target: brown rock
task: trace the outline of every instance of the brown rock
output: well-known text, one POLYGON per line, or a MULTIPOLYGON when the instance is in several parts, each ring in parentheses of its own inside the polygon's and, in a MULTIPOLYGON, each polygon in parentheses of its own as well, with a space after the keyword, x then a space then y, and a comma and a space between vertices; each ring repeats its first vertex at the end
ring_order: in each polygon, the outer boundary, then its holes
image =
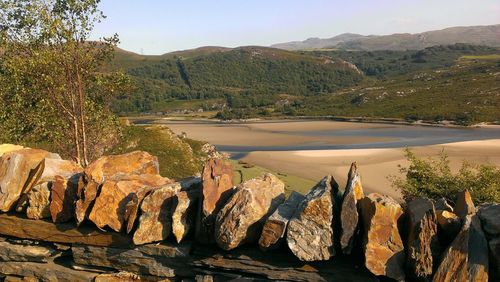
POLYGON ((99 274, 99 275, 95 277, 94 282, 125 282, 144 281, 157 282, 161 281, 163 282, 174 281, 168 279, 151 276, 138 275, 130 272, 122 271, 121 272, 115 273, 107 273, 99 274))
POLYGON ((0 253, 0 261, 7 262, 7 261, 26 262, 47 262, 48 259, 56 253, 55 250, 51 249, 47 247, 32 245, 27 245, 15 244, 5 241, 0 242, 0 250, 2 250, 0 253))
POLYGON ((60 176, 56 176, 52 183, 51 190, 51 199, 49 208, 51 217, 53 222, 56 223, 66 222, 70 220, 74 217, 74 208, 77 197, 77 189, 80 181, 82 181, 82 174, 76 174, 71 177, 67 178, 60 176))
POLYGON ((277 208, 276 210, 265 222, 261 236, 259 240, 259 245, 261 249, 266 250, 275 249, 279 247, 284 240, 287 226, 290 220, 294 214, 296 210, 299 205, 305 198, 303 195, 297 192, 292 192, 286 201, 277 208))
POLYGON ((488 247, 487 242, 481 227, 480 221, 476 215, 467 215, 464 219, 463 227, 448 249, 444 253, 438 269, 434 275, 433 281, 437 282, 450 281, 488 281, 488 247))
POLYGON ((233 182, 233 171, 231 165, 228 161, 221 159, 209 159, 203 168, 202 179, 202 194, 201 203, 196 226, 196 238, 198 242, 207 244, 215 242, 214 233, 215 220, 217 215, 232 194, 233 182))
POLYGON ((45 158, 60 158, 59 155, 36 149, 22 149, 4 153, 0 159, 0 210, 4 212, 9 211, 18 200, 21 195, 28 192, 38 181, 43 171, 43 164, 42 160, 45 158))
POLYGON ((245 243, 256 242, 259 238, 265 221, 285 199, 284 189, 285 185, 280 179, 270 173, 266 173, 260 177, 248 180, 242 183, 236 188, 234 193, 227 203, 221 210, 217 216, 215 227, 215 238, 218 245, 225 250, 231 250, 245 243))
POLYGON ((174 198, 174 202, 172 206, 172 231, 175 237, 177 242, 179 243, 193 230, 195 221, 198 204, 198 202, 201 197, 201 187, 195 186, 190 189, 178 192, 174 198))
POLYGON ((56 176, 60 176, 66 179, 70 178, 77 174, 83 173, 83 168, 75 162, 67 160, 46 158, 42 161, 44 162, 44 167, 43 172, 38 182, 39 183, 50 182, 54 181, 56 176))
POLYGON ((327 260, 335 254, 334 245, 333 221, 334 199, 334 192, 339 188, 332 176, 328 176, 323 179, 307 194, 290 221, 288 225, 287 234, 287 242, 288 246, 295 256, 304 261, 308 261, 327 260))
POLYGON ((19 150, 24 148, 23 146, 10 144, 0 144, 0 156, 1 158, 3 154, 13 151, 19 150))
POLYGON ((405 279, 404 271, 403 267, 405 259, 404 249, 402 241, 398 231, 398 220, 403 213, 400 205, 390 197, 373 193, 361 199, 360 204, 364 228, 363 241, 363 247, 365 258, 365 266, 374 274, 378 276, 386 276, 401 281, 405 279))
POLYGON ((140 207, 141 215, 139 219, 138 226, 133 236, 133 242, 137 245, 164 240, 169 236, 172 229, 172 218, 171 213, 173 198, 176 193, 181 190, 181 186, 179 183, 175 183, 152 190, 143 200, 140 207))
POLYGON ((472 199, 471 195, 468 190, 464 190, 464 191, 458 193, 455 207, 454 211, 456 215, 462 219, 463 219, 468 215, 476 214, 475 213, 475 206, 472 199))
POLYGON ((50 189, 51 183, 46 182, 39 184, 35 185, 27 194, 28 202, 28 207, 26 211, 27 217, 33 219, 41 219, 50 217, 50 193, 51 195, 50 189))
POLYGON ((172 183, 170 179, 161 177, 160 175, 147 174, 143 175, 133 175, 117 180, 105 180, 101 187, 99 195, 96 199, 88 218, 99 228, 102 229, 107 226, 117 232, 120 232, 128 219, 126 212, 126 204, 132 199, 132 195, 145 188, 151 187, 151 189, 172 183))
POLYGON ((408 203, 407 209, 408 219, 407 257, 407 265, 409 276, 416 281, 430 281, 432 277, 433 271, 438 262, 440 251, 440 247, 437 232, 438 232, 436 216, 433 204, 429 199, 423 198, 417 198, 408 203))
POLYGON ((133 152, 120 155, 105 156, 100 158, 89 165, 84 172, 84 185, 79 186, 77 193, 78 199, 76 203, 75 212, 77 223, 78 225, 87 217, 91 210, 91 206, 99 192, 100 185, 105 181, 112 178, 115 180, 133 175, 150 174, 159 175, 159 167, 157 158, 146 152, 138 151, 133 152))
POLYGON ((358 172, 356 163, 353 163, 348 174, 348 179, 343 198, 340 216, 341 224, 341 231, 340 242, 342 250, 344 254, 350 254, 353 246, 354 240, 359 230, 358 222, 359 220, 359 212, 358 201, 362 199, 364 195, 360 176, 358 172))
POLYGON ((437 221, 439 228, 438 234, 440 234, 441 240, 444 244, 444 245, 448 245, 456 236, 460 230, 462 225, 460 218, 452 212, 441 210, 436 212, 437 221))

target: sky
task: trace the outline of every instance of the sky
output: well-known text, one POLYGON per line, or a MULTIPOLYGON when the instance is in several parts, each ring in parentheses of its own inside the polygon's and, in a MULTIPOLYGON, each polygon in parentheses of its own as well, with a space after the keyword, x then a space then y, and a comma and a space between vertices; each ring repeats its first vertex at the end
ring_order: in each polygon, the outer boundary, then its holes
POLYGON ((92 35, 93 40, 116 33, 120 36, 120 48, 141 54, 153 55, 205 46, 219 46, 232 47, 252 45, 268 46, 276 43, 304 40, 311 37, 327 38, 347 32, 368 35, 379 35, 397 33, 415 33, 455 26, 487 25, 500 24, 500 0, 350 0, 343 1, 331 0, 164 0, 101 0, 100 8, 108 18, 97 25, 92 35))

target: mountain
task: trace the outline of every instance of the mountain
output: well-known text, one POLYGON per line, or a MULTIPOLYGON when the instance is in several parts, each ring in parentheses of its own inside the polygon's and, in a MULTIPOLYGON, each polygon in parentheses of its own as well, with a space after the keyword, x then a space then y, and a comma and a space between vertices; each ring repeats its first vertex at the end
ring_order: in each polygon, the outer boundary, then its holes
POLYGON ((372 35, 366 36, 355 34, 344 34, 327 39, 309 39, 304 41, 275 44, 272 47, 288 50, 322 49, 329 48, 352 50, 363 50, 367 51, 382 50, 418 50, 437 45, 448 45, 458 43, 474 44, 495 47, 500 47, 500 24, 496 25, 461 27, 453 27, 440 30, 430 31, 414 34, 404 33, 378 36, 372 35))

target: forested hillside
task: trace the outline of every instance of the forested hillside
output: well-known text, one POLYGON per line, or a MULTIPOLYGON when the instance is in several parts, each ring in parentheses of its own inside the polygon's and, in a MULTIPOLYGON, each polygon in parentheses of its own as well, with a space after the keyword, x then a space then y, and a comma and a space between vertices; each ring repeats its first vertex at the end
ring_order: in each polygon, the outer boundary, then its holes
POLYGON ((498 108, 500 90, 498 73, 500 69, 499 49, 491 47, 461 44, 435 46, 415 51, 357 51, 333 50, 298 51, 294 52, 262 47, 245 47, 233 49, 214 47, 209 47, 171 53, 160 56, 143 56, 118 50, 110 69, 124 69, 136 82, 135 91, 119 96, 113 105, 114 111, 120 114, 195 111, 199 110, 217 112, 217 117, 222 119, 245 118, 261 116, 283 116, 298 115, 319 116, 328 115, 402 118, 410 120, 453 120, 463 123, 500 120, 498 108))

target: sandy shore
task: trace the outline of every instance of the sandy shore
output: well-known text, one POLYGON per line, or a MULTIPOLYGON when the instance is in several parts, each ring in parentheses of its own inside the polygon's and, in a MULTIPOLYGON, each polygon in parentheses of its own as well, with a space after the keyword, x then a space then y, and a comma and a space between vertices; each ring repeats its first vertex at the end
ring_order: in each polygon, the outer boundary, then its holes
MULTIPOLYGON (((375 192, 389 195, 396 198, 400 198, 401 194, 392 187, 388 177, 392 175, 400 175, 398 165, 407 166, 408 164, 405 158, 403 149, 396 148, 392 149, 368 149, 334 150, 294 151, 268 152, 251 152, 242 160, 280 172, 295 175, 317 181, 327 174, 332 174, 343 188, 345 184, 347 173, 351 162, 357 161, 362 175, 364 190, 368 193, 375 192)), ((423 157, 436 156, 443 148, 449 156, 452 168, 456 170, 460 167, 463 160, 479 163, 488 163, 500 166, 500 139, 493 140, 460 142, 439 145, 416 147, 412 149, 419 156, 423 157)))

